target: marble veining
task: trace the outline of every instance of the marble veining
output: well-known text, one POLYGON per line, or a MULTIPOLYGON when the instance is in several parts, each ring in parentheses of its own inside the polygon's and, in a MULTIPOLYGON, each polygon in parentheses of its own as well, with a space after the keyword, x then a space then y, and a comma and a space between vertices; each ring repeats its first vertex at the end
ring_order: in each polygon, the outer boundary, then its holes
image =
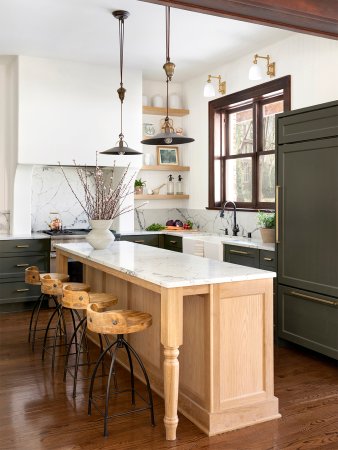
POLYGON ((95 250, 87 243, 77 243, 57 244, 56 247, 105 266, 167 288, 219 283, 248 280, 273 278, 276 274, 272 272, 218 261, 191 255, 183 254, 153 247, 136 244, 124 241, 112 243, 108 249, 102 250, 95 250))
POLYGON ((3 234, 8 234, 10 230, 10 211, 6 210, 2 210, 4 211, 0 211, 0 235, 3 234))

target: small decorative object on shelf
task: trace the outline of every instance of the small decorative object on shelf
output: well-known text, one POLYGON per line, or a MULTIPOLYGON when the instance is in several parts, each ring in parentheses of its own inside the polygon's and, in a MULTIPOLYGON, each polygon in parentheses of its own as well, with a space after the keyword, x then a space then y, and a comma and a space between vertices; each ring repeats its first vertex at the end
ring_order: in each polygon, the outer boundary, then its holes
POLYGON ((257 221, 258 225, 261 227, 260 229, 262 240, 265 243, 274 243, 275 241, 275 213, 273 212, 266 212, 260 211, 258 212, 257 221))
POLYGON ((163 97, 161 95, 157 94, 152 99, 152 106, 162 108, 164 105, 163 97))
POLYGON ((184 193, 183 184, 182 180, 183 180, 182 176, 180 175, 178 175, 178 180, 175 185, 175 194, 178 195, 182 195, 184 193))
POLYGON ((157 146, 157 152, 158 164, 161 165, 165 164, 166 165, 178 165, 179 163, 178 151, 178 147, 174 146, 157 146))
POLYGON ((174 195, 174 186, 173 177, 171 174, 168 176, 167 189, 167 195, 174 195))
POLYGON ((134 209, 131 205, 124 206, 124 201, 129 195, 133 193, 131 186, 132 177, 127 178, 129 164, 117 182, 115 182, 115 165, 110 169, 104 170, 98 166, 96 153, 96 166, 93 168, 78 166, 74 160, 74 163, 76 171, 83 189, 83 193, 75 192, 62 166, 59 161, 60 167, 68 185, 77 200, 87 216, 92 229, 85 238, 91 244, 94 249, 103 249, 108 247, 115 239, 114 235, 110 230, 113 219, 134 209))
POLYGON ((181 107, 181 99, 179 95, 175 93, 173 93, 169 95, 169 108, 180 109, 181 107))
POLYGON ((139 179, 135 179, 134 186, 135 190, 135 194, 143 194, 143 189, 146 184, 146 182, 140 178, 139 179))
POLYGON ((156 130, 155 129, 154 124, 150 123, 143 123, 143 133, 145 137, 150 136, 156 135, 155 134, 156 130))

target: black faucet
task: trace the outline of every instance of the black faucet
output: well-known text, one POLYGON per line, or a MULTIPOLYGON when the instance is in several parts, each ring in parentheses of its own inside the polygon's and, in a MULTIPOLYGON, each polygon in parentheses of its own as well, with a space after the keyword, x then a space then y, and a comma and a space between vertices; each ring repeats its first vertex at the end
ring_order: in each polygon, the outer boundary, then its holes
POLYGON ((226 207, 229 203, 233 205, 234 213, 234 222, 232 230, 233 232, 233 236, 237 236, 237 235, 239 231, 239 227, 236 220, 236 207, 235 202, 231 201, 226 201, 224 204, 222 209, 220 213, 220 217, 223 218, 224 218, 224 214, 225 210, 226 207))

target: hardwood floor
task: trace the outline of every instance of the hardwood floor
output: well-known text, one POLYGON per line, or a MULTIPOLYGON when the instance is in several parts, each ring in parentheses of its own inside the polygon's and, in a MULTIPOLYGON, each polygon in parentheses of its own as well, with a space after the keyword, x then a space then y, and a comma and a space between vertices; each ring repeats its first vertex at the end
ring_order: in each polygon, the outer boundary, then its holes
MULTIPOLYGON (((177 442, 165 442, 163 421, 164 407, 162 399, 155 395, 154 399, 157 427, 151 428, 148 411, 110 420, 108 438, 103 438, 103 422, 95 411, 90 418, 87 414, 87 381, 80 381, 76 400, 72 399, 72 379, 68 376, 67 383, 63 383, 61 360, 53 378, 51 373, 49 357, 42 363, 39 343, 33 355, 26 341, 29 313, 0 314, 0 450, 99 450, 118 449, 122 450, 157 449, 178 449, 182 450, 199 449, 226 450, 308 450, 313 449, 338 450, 338 370, 336 362, 302 350, 282 348, 276 349, 275 362, 275 393, 280 401, 281 419, 208 438, 188 420, 180 414, 177 442)), ((127 384, 129 380, 128 373, 121 368, 118 372, 119 383, 127 384)), ((120 411, 128 405, 128 399, 119 398, 117 406, 120 411)), ((143 389, 142 384, 137 387, 143 389)))

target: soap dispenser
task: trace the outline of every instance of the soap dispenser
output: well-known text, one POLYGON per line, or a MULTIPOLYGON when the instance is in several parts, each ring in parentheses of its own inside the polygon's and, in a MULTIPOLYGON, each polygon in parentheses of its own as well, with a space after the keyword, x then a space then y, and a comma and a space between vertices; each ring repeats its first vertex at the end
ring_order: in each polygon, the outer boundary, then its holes
POLYGON ((184 191, 183 187, 183 183, 182 181, 183 179, 181 175, 178 175, 178 181, 176 183, 176 192, 174 192, 178 195, 183 195, 184 191))
POLYGON ((174 195, 174 187, 173 176, 170 174, 168 177, 169 181, 167 183, 167 195, 174 195))

